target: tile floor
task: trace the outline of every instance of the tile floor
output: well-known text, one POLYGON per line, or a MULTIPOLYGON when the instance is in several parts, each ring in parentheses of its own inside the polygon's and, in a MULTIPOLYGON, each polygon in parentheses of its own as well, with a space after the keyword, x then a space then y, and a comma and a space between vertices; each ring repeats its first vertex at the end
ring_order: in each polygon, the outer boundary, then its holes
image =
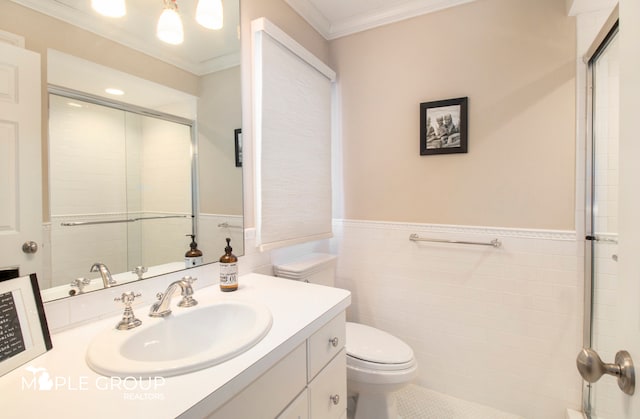
POLYGON ((409 385, 396 393, 398 408, 398 412, 402 419, 525 419, 519 416, 503 412, 477 403, 466 401, 449 396, 415 385, 409 385))

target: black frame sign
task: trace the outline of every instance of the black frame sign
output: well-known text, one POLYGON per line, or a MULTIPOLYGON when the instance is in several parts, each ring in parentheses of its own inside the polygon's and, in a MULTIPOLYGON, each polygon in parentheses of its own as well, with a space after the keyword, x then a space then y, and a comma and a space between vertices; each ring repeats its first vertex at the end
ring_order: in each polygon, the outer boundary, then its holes
POLYGON ((427 155, 446 154, 459 153, 467 153, 468 149, 468 119, 467 115, 468 101, 467 97, 420 103, 420 155, 427 155))
POLYGON ((242 152, 243 145, 242 138, 242 129, 240 128, 234 130, 235 152, 235 166, 238 167, 242 167, 242 163, 243 159, 242 152))
POLYGON ((36 274, 22 277, 0 281, 0 376, 4 375, 10 371, 44 353, 52 348, 52 343, 39 290, 36 274))

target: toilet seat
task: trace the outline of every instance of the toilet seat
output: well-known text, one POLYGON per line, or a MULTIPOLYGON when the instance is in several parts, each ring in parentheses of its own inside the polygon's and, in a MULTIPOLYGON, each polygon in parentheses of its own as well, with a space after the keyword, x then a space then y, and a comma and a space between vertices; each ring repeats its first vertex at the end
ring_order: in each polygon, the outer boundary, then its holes
POLYGON ((410 361, 404 363, 396 364, 385 364, 377 363, 359 359, 349 355, 347 355, 347 368, 355 368, 360 370, 379 371, 401 371, 409 369, 415 367, 416 363, 415 359, 411 359, 410 361))
POLYGON ((386 332, 366 325, 350 322, 346 322, 346 339, 347 365, 362 369, 385 371, 395 371, 409 369, 415 366, 415 361, 413 351, 406 343, 394 336, 386 332))

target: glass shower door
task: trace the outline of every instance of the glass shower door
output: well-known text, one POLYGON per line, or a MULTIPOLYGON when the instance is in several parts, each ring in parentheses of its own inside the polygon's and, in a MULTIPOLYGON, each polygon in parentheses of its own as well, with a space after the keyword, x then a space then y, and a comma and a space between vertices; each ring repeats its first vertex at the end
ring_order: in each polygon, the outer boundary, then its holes
MULTIPOLYGON (((591 278, 591 294, 590 347, 598 353, 604 362, 613 362, 619 348, 617 342, 615 322, 616 310, 618 243, 618 184, 619 94, 619 69, 617 33, 615 30, 605 41, 589 63, 591 95, 591 143, 587 150, 590 162, 587 169, 587 179, 590 185, 587 195, 586 258, 587 264, 586 269, 591 278)), ((585 412, 591 418, 623 418, 619 401, 620 390, 615 379, 608 377, 592 384, 585 383, 585 412)))

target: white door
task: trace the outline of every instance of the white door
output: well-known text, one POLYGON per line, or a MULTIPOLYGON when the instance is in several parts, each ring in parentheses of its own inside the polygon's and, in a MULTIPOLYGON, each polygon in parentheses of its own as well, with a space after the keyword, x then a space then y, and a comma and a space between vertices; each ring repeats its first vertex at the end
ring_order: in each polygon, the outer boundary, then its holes
MULTIPOLYGON (((637 381, 640 363, 640 128, 640 2, 636 0, 620 0, 620 6, 620 125, 620 178, 619 217, 619 251, 617 307, 615 328, 617 328, 617 345, 619 349, 628 351, 635 362, 637 381)), ((621 407, 624 415, 621 419, 640 418, 640 390, 637 383, 634 395, 628 396, 621 392, 617 393, 617 402, 621 407)))
POLYGON ((42 199, 41 127, 40 58, 39 54, 8 44, 0 43, 0 271, 10 268, 18 268, 21 276, 33 273, 42 274, 42 251, 36 251, 32 244, 23 250, 23 244, 35 243, 38 248, 42 247, 42 199))

